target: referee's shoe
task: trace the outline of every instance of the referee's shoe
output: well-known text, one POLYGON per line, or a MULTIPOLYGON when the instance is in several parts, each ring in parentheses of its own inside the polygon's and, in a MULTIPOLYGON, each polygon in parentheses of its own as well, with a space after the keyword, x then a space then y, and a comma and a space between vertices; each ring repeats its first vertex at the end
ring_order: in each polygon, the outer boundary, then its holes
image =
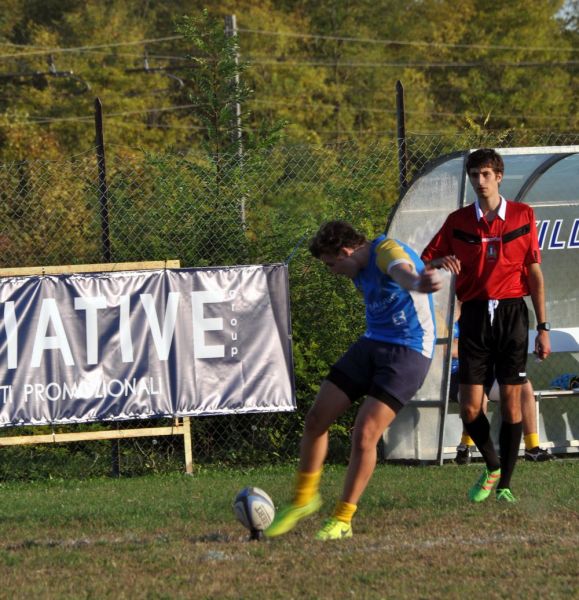
POLYGON ((540 462, 551 461, 556 458, 546 450, 537 446, 530 449, 526 449, 524 454, 525 460, 533 462, 540 462))

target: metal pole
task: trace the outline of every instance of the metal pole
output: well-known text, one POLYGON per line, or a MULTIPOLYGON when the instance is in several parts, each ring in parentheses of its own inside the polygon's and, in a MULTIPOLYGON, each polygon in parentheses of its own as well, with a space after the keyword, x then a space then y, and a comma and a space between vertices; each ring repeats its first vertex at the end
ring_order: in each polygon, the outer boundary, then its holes
MULTIPOLYGON (((448 406, 451 371, 453 330, 455 317, 454 313, 456 301, 455 292, 455 277, 452 276, 450 284, 447 322, 448 336, 448 345, 444 356, 442 389, 445 395, 441 405, 441 414, 438 445, 437 462, 441 466, 444 462, 444 436, 448 412, 448 406)), ((459 194, 459 206, 463 207, 466 201, 467 185, 466 162, 468 152, 463 155, 463 165, 461 182, 461 186, 459 194)))
MULTIPOLYGON (((238 99, 238 93, 240 81, 239 72, 239 56, 238 47, 236 42, 234 59, 236 68, 232 83, 235 96, 235 101, 233 109, 233 123, 232 142, 237 146, 237 155, 239 167, 243 168, 243 147, 241 117, 241 106, 238 99)), ((225 25, 225 36, 237 39, 238 33, 236 19, 236 15, 227 15, 224 17, 225 25)), ((245 204, 245 196, 241 197, 241 217, 243 228, 246 223, 245 204)))
MULTIPOLYGON (((233 121, 234 129, 232 136, 232 141, 237 145, 237 152, 239 159, 242 159, 243 155, 242 133, 241 126, 241 107, 239 101, 236 99, 234 106, 234 117, 233 121)), ((227 37, 237 38, 237 30, 236 15, 227 15, 225 18, 225 33, 227 37)), ((236 49, 234 58, 236 67, 236 71, 233 80, 233 86, 236 97, 237 95, 240 81, 238 68, 239 64, 239 51, 236 49)))
POLYGON ((396 83, 396 101, 397 123, 398 156, 399 168, 400 197, 404 193, 408 185, 407 177, 408 169, 408 165, 407 148, 405 126, 404 91, 402 83, 398 80, 396 83))
MULTIPOLYGON (((111 263, 111 251, 109 227, 108 187, 106 177, 106 164, 104 140, 102 105, 100 100, 97 96, 94 103, 95 109, 95 132, 96 150, 98 173, 98 185, 101 222, 102 258, 104 263, 111 263)), ((120 445, 119 440, 111 440, 111 477, 120 477, 120 445)))
POLYGON ((102 253, 103 263, 111 263, 111 249, 109 227, 109 219, 108 190, 106 176, 106 166, 104 140, 103 125, 102 104, 98 96, 95 100, 95 120, 96 142, 96 151, 98 171, 98 178, 99 182, 98 187, 101 219, 102 253))

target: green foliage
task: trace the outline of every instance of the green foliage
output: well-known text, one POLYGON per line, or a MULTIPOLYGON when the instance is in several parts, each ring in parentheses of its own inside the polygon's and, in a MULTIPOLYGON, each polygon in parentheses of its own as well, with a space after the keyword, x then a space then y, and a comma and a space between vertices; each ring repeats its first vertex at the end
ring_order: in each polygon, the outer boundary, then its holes
POLYGON ((356 139, 361 146, 378 137, 395 136, 395 82, 400 79, 405 87, 408 131, 456 132, 468 127, 469 121, 489 129, 572 131, 578 125, 577 96, 574 92, 573 50, 577 45, 577 2, 524 0, 488 5, 477 0, 465 0, 458 11, 453 0, 426 0, 417 2, 315 1, 227 0, 205 11, 200 0, 156 3, 131 0, 46 2, 5 0, 0 16, 0 41, 23 46, 4 46, 0 72, 23 74, 10 80, 0 80, 0 160, 47 158, 90 148, 93 142, 93 100, 98 95, 104 104, 106 142, 156 152, 170 150, 181 152, 204 149, 209 156, 237 151, 235 104, 240 103, 243 147, 247 150, 274 146, 282 131, 288 141, 315 144, 356 139), (235 13, 240 31, 238 38, 225 35, 222 17, 235 13), (50 48, 54 68, 75 76, 50 76, 50 48), (75 77, 91 85, 87 92, 75 77))
POLYGON ((179 22, 176 30, 198 52, 187 57, 196 64, 188 74, 188 98, 195 106, 195 113, 206 132, 203 148, 209 157, 213 157, 217 160, 224 155, 229 156, 242 149, 241 129, 241 115, 238 123, 237 107, 246 102, 253 92, 241 77, 248 64, 238 60, 238 41, 237 36, 226 34, 222 23, 204 9, 199 17, 183 17, 179 22))

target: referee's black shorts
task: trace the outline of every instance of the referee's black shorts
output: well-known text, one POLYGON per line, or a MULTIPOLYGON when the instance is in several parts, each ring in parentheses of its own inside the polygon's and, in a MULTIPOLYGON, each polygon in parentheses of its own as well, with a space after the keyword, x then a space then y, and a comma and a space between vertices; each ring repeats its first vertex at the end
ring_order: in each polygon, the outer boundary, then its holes
POLYGON ((527 307, 523 298, 501 299, 496 306, 491 306, 487 300, 473 300, 462 303, 459 324, 460 331, 459 344, 459 381, 463 384, 477 384, 484 385, 490 372, 494 371, 495 376, 499 384, 522 384, 526 382, 526 367, 528 348, 528 336, 529 320, 527 307))

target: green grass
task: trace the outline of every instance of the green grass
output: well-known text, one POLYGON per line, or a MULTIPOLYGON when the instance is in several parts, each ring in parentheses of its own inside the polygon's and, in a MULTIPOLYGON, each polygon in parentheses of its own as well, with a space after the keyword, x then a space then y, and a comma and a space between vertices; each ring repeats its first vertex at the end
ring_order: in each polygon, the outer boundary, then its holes
POLYGON ((430 467, 379 466, 359 507, 352 540, 323 544, 312 539, 324 516, 330 512, 339 494, 345 471, 343 467, 326 468, 321 490, 326 501, 320 515, 307 520, 286 536, 263 542, 247 542, 247 533, 234 519, 230 503, 238 490, 249 484, 265 488, 279 505, 289 499, 294 473, 293 466, 244 470, 203 470, 192 477, 178 474, 135 478, 0 484, 0 598, 101 599, 268 598, 502 598, 519 597, 570 598, 577 593, 579 532, 577 508, 579 462, 571 459, 539 464, 519 462, 512 487, 521 500, 515 505, 498 505, 493 497, 479 506, 465 502, 466 491, 478 476, 481 465, 430 467))

